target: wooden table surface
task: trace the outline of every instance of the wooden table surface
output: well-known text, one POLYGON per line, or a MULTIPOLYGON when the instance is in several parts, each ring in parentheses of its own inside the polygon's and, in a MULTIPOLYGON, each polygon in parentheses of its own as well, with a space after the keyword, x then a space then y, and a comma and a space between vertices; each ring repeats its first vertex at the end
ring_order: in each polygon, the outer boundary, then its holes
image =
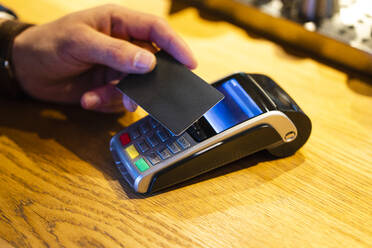
MULTIPOLYGON (((264 73, 276 80, 298 103, 313 121, 313 132, 307 144, 292 157, 275 160, 263 153, 248 157, 169 191, 148 197, 134 194, 120 176, 112 162, 109 150, 109 140, 112 135, 145 114, 141 110, 133 114, 115 115, 93 113, 74 107, 31 102, 16 102, 0 100, 0 238, 0 246, 27 247, 240 247, 372 247, 372 79, 363 79, 312 59, 306 55, 297 55, 270 41, 256 36, 226 22, 200 18, 196 9, 187 8, 167 17, 170 23, 186 40, 196 55, 200 65, 194 72, 210 82, 236 71, 264 73)), ((23 20, 40 23, 52 20, 69 12, 108 2, 100 0, 76 0, 72 1, 52 0, 3 0, 2 3, 16 10, 23 20)), ((168 13, 172 2, 144 0, 118 1, 112 2, 164 16, 168 13)))

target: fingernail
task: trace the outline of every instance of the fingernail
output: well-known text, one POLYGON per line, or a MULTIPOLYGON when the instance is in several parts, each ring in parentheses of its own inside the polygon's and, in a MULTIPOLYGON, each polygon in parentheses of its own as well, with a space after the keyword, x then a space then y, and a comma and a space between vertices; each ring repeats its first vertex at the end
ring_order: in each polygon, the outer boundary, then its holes
POLYGON ((131 101, 130 103, 131 105, 131 112, 134 112, 137 108, 137 104, 131 101))
POLYGON ((149 52, 141 51, 140 51, 135 55, 134 62, 134 67, 138 68, 139 69, 147 69, 147 70, 152 68, 154 63, 155 63, 154 55, 149 52))
POLYGON ((84 94, 83 99, 83 104, 85 108, 90 109, 91 109, 99 105, 100 105, 101 101, 100 97, 96 94, 91 92, 84 94))

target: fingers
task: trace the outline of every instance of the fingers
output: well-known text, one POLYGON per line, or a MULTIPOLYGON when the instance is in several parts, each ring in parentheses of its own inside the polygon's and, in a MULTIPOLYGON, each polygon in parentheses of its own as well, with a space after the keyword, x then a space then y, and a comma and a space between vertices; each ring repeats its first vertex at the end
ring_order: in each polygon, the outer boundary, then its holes
POLYGON ((180 62, 192 69, 196 68, 197 63, 190 49, 183 40, 169 25, 165 20, 155 16, 134 11, 129 10, 121 7, 117 7, 112 12, 112 31, 113 35, 119 37, 131 37, 135 39, 153 42, 160 48, 165 50, 180 62))
POLYGON ((92 29, 90 29, 79 36, 78 41, 73 42, 65 48, 67 52, 77 59, 84 62, 92 64, 99 64, 107 66, 115 70, 125 73, 145 73, 150 71, 155 67, 156 59, 154 55, 149 51, 127 41, 114 38, 98 32, 92 29))
POLYGON ((81 105, 84 109, 93 110, 103 112, 121 112, 126 109, 132 112, 136 110, 137 106, 135 103, 126 96, 124 96, 116 89, 114 85, 108 84, 95 89, 93 89, 83 94, 80 101, 81 105))
MULTIPOLYGON (((155 56, 147 50, 140 47, 123 38, 145 41, 156 44, 156 46, 166 51, 180 62, 192 69, 196 67, 197 63, 190 49, 177 33, 170 27, 166 21, 158 17, 151 15, 129 10, 118 6, 110 11, 109 14, 111 16, 110 35, 101 32, 97 25, 90 23, 88 28, 83 29, 68 38, 60 45, 59 54, 68 55, 74 59, 88 64, 97 63, 125 73, 145 73, 150 71, 155 67, 156 61, 155 56)), ((96 20, 96 22, 102 21, 105 17, 101 17, 96 20)))
POLYGON ((151 52, 155 54, 159 49, 154 46, 151 42, 136 40, 132 40, 131 43, 132 43, 151 52))
POLYGON ((122 100, 123 104, 126 109, 131 112, 134 112, 137 108, 137 104, 130 99, 129 97, 124 94, 123 93, 122 100))

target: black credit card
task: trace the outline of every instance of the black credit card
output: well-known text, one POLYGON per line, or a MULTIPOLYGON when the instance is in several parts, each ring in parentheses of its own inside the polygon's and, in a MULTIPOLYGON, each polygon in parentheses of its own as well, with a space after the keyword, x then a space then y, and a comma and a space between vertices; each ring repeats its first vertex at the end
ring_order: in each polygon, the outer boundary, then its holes
POLYGON ((187 68, 165 52, 161 51, 155 54, 157 60, 157 64, 154 70, 146 74, 131 74, 121 80, 117 87, 119 89, 145 110, 145 111, 175 135, 179 135, 183 132, 207 112, 211 108, 224 98, 223 94, 196 75, 187 68))

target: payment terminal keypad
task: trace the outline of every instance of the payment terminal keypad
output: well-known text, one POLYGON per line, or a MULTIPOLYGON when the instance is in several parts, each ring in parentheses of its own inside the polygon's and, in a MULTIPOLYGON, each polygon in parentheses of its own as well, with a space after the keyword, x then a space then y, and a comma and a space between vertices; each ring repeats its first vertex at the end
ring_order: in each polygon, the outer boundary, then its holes
POLYGON ((153 166, 159 165, 161 162, 171 158, 196 143, 194 140, 189 134, 185 133, 179 136, 175 136, 166 129, 155 120, 149 116, 147 116, 138 122, 131 125, 120 134, 119 139, 124 153, 133 166, 141 173, 149 169, 153 166))

